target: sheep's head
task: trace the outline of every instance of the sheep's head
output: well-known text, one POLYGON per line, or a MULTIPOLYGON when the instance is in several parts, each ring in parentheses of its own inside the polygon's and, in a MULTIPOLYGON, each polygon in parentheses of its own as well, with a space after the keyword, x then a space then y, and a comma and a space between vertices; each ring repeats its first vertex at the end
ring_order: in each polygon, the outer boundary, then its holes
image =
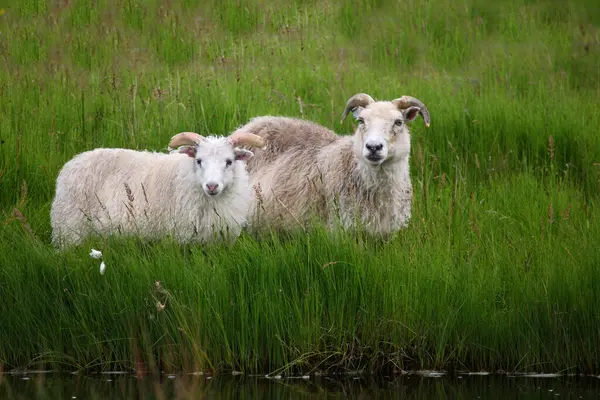
POLYGON ((358 123, 355 135, 355 148, 357 156, 365 160, 367 164, 377 166, 387 161, 407 157, 410 151, 410 136, 407 124, 421 114, 428 128, 430 124, 430 117, 426 106, 418 99, 408 96, 403 96, 391 101, 375 101, 369 94, 359 93, 349 99, 342 117, 342 121, 351 111, 358 123))
POLYGON ((236 177, 244 174, 245 167, 244 163, 254 155, 251 151, 236 146, 245 145, 257 147, 264 147, 264 140, 256 135, 245 133, 234 134, 229 137, 217 137, 213 136, 205 137, 193 132, 182 132, 172 137, 169 145, 170 149, 179 147, 178 152, 188 155, 194 164, 195 176, 206 194, 210 196, 217 196, 228 188, 234 181, 236 177))

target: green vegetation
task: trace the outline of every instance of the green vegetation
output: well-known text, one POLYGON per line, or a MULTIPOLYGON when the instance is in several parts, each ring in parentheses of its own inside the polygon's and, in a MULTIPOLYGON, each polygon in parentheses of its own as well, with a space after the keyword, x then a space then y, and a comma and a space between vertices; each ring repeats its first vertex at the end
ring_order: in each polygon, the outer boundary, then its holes
POLYGON ((112 0, 51 2, 24 0, 3 7, 0 26, 0 369, 41 365, 69 369, 161 368, 166 371, 208 369, 266 373, 290 370, 448 368, 476 370, 596 372, 600 370, 600 133, 600 6, 597 1, 471 0, 382 1, 170 1, 112 0), (310 231, 257 239, 245 234, 232 246, 179 246, 173 242, 147 243, 131 240, 90 241, 84 247, 59 255, 50 244, 49 210, 58 169, 78 152, 101 146, 162 150, 175 132, 190 131, 226 134, 255 115, 276 114, 313 119, 341 133, 352 131, 352 121, 338 122, 347 98, 364 91, 381 100, 410 94, 424 101, 432 113, 432 127, 426 130, 421 119, 413 124, 412 178, 415 189, 412 225, 387 243, 350 232, 335 238, 319 226, 310 231), (99 274, 99 261, 88 256, 91 247, 103 250, 107 274, 99 274))

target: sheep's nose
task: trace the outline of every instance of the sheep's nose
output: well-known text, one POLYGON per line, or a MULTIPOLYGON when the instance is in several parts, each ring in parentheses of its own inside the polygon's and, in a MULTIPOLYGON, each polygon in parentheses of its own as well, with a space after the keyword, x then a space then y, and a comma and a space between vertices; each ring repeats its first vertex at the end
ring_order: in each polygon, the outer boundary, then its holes
POLYGON ((219 185, 218 184, 218 183, 207 183, 206 186, 209 192, 215 192, 219 185))
POLYGON ((365 146, 369 151, 373 153, 379 151, 383 148, 383 144, 379 143, 380 144, 371 144, 367 143, 365 146))

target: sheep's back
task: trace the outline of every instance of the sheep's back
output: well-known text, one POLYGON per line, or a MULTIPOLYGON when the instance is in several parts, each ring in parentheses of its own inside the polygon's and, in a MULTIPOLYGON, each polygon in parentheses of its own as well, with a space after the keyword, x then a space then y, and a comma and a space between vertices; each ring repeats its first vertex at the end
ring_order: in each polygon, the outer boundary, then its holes
POLYGON ((158 153, 133 151, 126 149, 98 149, 78 154, 62 168, 57 179, 55 199, 52 206, 51 217, 53 226, 64 224, 79 224, 82 219, 90 219, 106 226, 111 226, 111 221, 121 221, 139 217, 143 214, 155 217, 165 212, 165 203, 172 203, 178 195, 177 177, 182 171, 178 166, 186 156, 168 155, 158 153))
POLYGON ((303 153, 312 154, 316 154, 319 149, 336 141, 340 137, 331 130, 319 124, 309 121, 287 117, 278 117, 267 116, 255 118, 239 129, 261 136, 265 139, 266 145, 264 149, 252 149, 255 155, 247 164, 248 171, 252 173, 257 169, 269 164, 281 157, 285 157, 294 154, 294 158, 303 153))
POLYGON ((83 193, 99 195, 106 192, 108 196, 113 196, 121 189, 123 195, 127 195, 125 184, 131 187, 145 183, 146 196, 154 195, 154 191, 172 190, 170 186, 179 172, 178 165, 181 161, 183 156, 169 155, 144 151, 136 151, 125 149, 96 149, 78 155, 68 162, 61 171, 57 180, 57 185, 65 185, 73 189, 78 187, 83 193))

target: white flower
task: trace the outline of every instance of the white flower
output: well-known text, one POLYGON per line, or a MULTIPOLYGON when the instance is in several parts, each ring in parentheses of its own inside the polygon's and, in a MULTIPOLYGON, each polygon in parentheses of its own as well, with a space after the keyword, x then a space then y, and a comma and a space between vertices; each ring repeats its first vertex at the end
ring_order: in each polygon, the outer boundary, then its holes
POLYGON ((92 258, 96 259, 100 259, 102 256, 102 252, 98 250, 92 249, 91 248, 91 252, 89 254, 92 258))
POLYGON ((103 275, 104 275, 106 267, 105 263, 103 260, 100 265, 100 274, 103 275))

